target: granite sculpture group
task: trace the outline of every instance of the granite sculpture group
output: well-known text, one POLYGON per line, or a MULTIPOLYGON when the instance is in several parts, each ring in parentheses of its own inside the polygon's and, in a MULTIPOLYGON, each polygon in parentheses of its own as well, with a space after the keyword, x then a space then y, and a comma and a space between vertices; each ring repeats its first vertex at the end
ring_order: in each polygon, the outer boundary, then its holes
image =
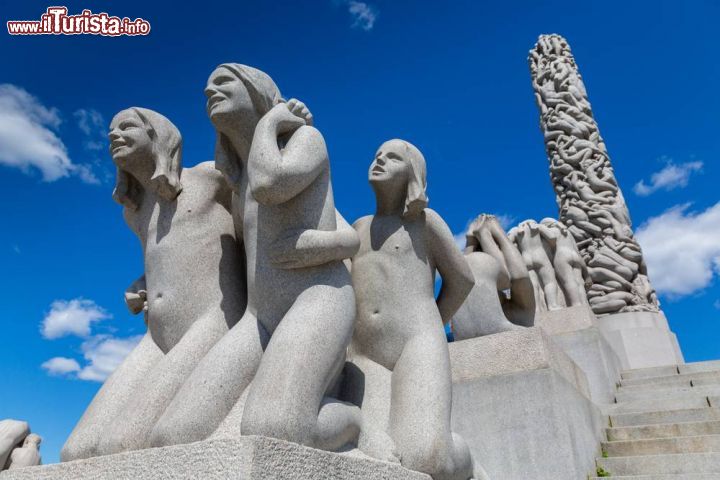
MULTIPOLYGON (((297 99, 285 101, 273 80, 263 72, 241 64, 225 63, 212 72, 205 88, 208 116, 216 132, 215 160, 183 169, 182 135, 169 119, 151 110, 134 106, 116 114, 109 128, 110 152, 118 173, 113 198, 123 206, 124 219, 141 243, 145 271, 126 289, 125 300, 132 314, 143 314, 148 333, 102 386, 61 450, 62 462, 207 440, 222 441, 254 436, 269 437, 323 450, 391 462, 439 480, 488 479, 477 458, 478 448, 451 429, 454 375, 443 325, 450 323, 456 340, 513 332, 523 342, 544 343, 533 327, 539 317, 575 307, 601 314, 634 311, 657 311, 658 305, 625 206, 569 47, 561 36, 541 36, 529 59, 561 219, 525 220, 506 232, 496 216, 481 213, 468 227, 464 256, 442 218, 428 206, 425 158, 418 148, 404 140, 392 139, 378 147, 367 175, 376 198, 376 212, 349 225, 335 207, 327 148, 307 106, 297 99), (436 271, 443 280, 438 297, 434 293, 436 271)), ((12 468, 39 464, 39 438, 22 422, 0 421, 0 465, 12 468)))

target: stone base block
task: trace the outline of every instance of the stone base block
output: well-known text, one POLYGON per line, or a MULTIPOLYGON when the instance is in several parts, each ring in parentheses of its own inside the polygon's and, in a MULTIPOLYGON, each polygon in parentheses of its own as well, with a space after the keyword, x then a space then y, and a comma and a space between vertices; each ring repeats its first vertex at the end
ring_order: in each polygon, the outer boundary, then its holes
POLYGON ((589 306, 580 305, 582 306, 568 307, 557 310, 537 312, 535 319, 535 325, 540 327, 547 333, 551 335, 576 331, 592 327, 596 325, 596 318, 589 306))
POLYGON ((390 480, 432 480, 427 475, 405 469, 398 465, 350 455, 326 452, 279 440, 255 436, 248 436, 233 440, 213 440, 169 447, 150 449, 58 464, 0 472, 0 480, 182 480, 226 480, 268 480, 272 479, 295 480, 353 480, 357 479, 390 480))
POLYGON ((596 469, 594 461, 600 450, 600 441, 607 422, 590 399, 590 389, 585 374, 538 326, 457 342, 450 344, 453 379, 453 399, 452 422, 453 430, 465 438, 477 462, 482 465, 491 479, 514 480, 548 480, 584 478, 596 469))
POLYGON ((620 372, 622 368, 620 359, 597 327, 597 320, 591 309, 587 306, 576 306, 552 311, 540 312, 536 318, 536 324, 551 336, 552 340, 574 361, 587 377, 592 401, 598 404, 606 404, 613 403, 615 398, 616 385, 620 378, 620 372))
POLYGON ((623 369, 634 369, 685 363, 675 334, 671 332, 664 314, 651 312, 626 312, 599 317, 598 324, 600 330, 620 359, 623 369))

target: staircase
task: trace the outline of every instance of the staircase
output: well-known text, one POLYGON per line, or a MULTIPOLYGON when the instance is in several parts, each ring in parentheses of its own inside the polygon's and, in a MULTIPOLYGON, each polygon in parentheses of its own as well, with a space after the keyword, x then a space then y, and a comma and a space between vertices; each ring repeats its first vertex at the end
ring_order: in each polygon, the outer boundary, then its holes
POLYGON ((720 360, 680 365, 630 370, 622 373, 616 396, 616 403, 607 408, 610 426, 606 431, 607 441, 602 443, 603 457, 595 459, 598 469, 596 479, 606 477, 629 480, 720 480, 720 360))

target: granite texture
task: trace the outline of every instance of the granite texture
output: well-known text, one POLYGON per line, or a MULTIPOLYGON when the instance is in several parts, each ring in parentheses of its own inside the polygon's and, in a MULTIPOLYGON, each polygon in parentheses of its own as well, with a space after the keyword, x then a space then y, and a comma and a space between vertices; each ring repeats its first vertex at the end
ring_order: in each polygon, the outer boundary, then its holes
POLYGON ((269 480, 273 479, 296 480, 430 480, 429 476, 405 469, 398 465, 354 455, 332 453, 318 450, 279 440, 255 436, 248 436, 231 440, 212 440, 183 445, 148 449, 44 466, 19 469, 0 473, 0 480, 196 480, 269 480))

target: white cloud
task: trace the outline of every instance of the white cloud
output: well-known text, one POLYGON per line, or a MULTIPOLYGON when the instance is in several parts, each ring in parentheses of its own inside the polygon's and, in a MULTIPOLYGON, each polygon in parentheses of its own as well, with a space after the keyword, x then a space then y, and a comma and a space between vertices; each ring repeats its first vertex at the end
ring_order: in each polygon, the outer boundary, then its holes
POLYGON ((93 109, 79 109, 73 113, 73 114, 77 121, 78 126, 83 133, 88 136, 95 136, 105 128, 105 122, 101 113, 93 109))
POLYGON ((67 375, 81 370, 79 363, 75 359, 63 357, 54 357, 45 362, 40 366, 44 369, 51 375, 67 375))
POLYGON ((677 297, 691 294, 708 286, 716 274, 720 273, 720 201, 702 212, 688 211, 690 204, 675 206, 656 217, 652 217, 637 229, 636 236, 642 248, 647 265, 651 282, 658 292, 673 297, 677 297))
POLYGON ((85 365, 81 367, 80 363, 75 359, 63 357, 53 357, 40 366, 51 375, 64 376, 89 381, 103 382, 124 360, 140 341, 144 335, 122 338, 118 338, 106 335, 97 335, 84 342, 81 347, 85 361, 85 365))
POLYGON ((379 13, 375 7, 364 2, 353 0, 347 2, 349 12, 352 16, 354 20, 352 26, 354 28, 360 28, 366 31, 370 30, 373 28, 379 13))
POLYGON ((84 359, 88 362, 77 374, 77 378, 84 380, 102 382, 117 368, 140 341, 144 335, 121 338, 117 338, 109 336, 98 335, 83 343, 82 347, 84 359))
POLYGON ((43 318, 41 331, 44 338, 53 339, 68 335, 74 335, 87 338, 90 334, 90 327, 93 322, 97 322, 111 317, 107 312, 92 301, 80 298, 76 298, 69 301, 61 300, 57 300, 52 303, 50 312, 43 318))
POLYGON ((650 178, 650 182, 648 185, 642 179, 633 187, 633 191, 640 196, 647 196, 659 190, 663 190, 668 191, 673 189, 686 187, 692 173, 701 171, 703 166, 703 162, 699 161, 688 162, 680 164, 675 164, 670 160, 668 160, 666 166, 659 171, 652 174, 650 178))
POLYGON ((716 309, 720 310, 720 299, 716 300, 713 304, 713 305, 716 309))
POLYGON ((83 170, 83 166, 73 163, 69 157, 66 146, 56 133, 61 123, 61 119, 57 109, 44 106, 38 100, 22 88, 9 84, 0 84, 0 164, 17 168, 28 174, 35 169, 40 171, 43 180, 49 182, 73 175, 79 176, 81 180, 87 183, 97 183, 97 180, 89 169, 83 170))

